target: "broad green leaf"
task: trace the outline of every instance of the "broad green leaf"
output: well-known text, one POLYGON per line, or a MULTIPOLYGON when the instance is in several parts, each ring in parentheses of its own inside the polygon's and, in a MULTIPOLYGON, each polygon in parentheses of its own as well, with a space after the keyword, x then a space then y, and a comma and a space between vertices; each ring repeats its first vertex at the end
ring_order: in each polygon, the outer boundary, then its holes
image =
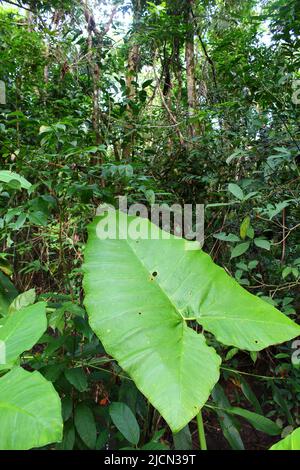
POLYGON ((46 303, 41 302, 34 305, 22 308, 7 315, 0 329, 0 341, 3 341, 5 346, 5 363, 10 364, 23 352, 32 348, 42 335, 47 328, 46 307, 46 303))
POLYGON ((52 384, 45 379, 37 372, 30 373, 20 368, 15 368, 0 379, 0 450, 26 450, 37 447, 41 447, 51 443, 60 441, 62 437, 62 429, 61 406, 59 397, 52 384))
POLYGON ((0 181, 4 182, 5 183, 9 183, 14 180, 19 182, 19 183, 23 189, 30 189, 31 185, 26 179, 19 175, 13 172, 6 170, 1 170, 0 173, 0 181))
POLYGON ((138 227, 143 234, 152 231, 152 239, 144 239, 121 235, 124 239, 100 239, 97 235, 108 220, 105 214, 97 218, 89 229, 89 239, 86 250, 84 272, 85 302, 91 326, 102 342, 107 352, 117 360, 122 368, 130 374, 137 386, 164 417, 174 432, 179 431, 194 417, 207 400, 212 388, 218 380, 220 360, 214 350, 206 345, 205 338, 189 327, 189 321, 195 319, 207 330, 214 334, 218 340, 225 344, 252 351, 291 339, 300 333, 300 327, 273 307, 245 290, 221 268, 214 264, 210 257, 193 244, 173 235, 162 240, 162 231, 146 219, 135 217, 127 217, 123 212, 117 212, 116 227, 122 231, 127 222, 132 233, 134 227, 138 227))
POLYGON ((135 417, 133 413, 129 407, 125 403, 117 402, 113 402, 110 406, 109 410, 111 418, 114 424, 124 437, 132 444, 137 445, 139 441, 140 437, 140 431, 139 426, 135 417))
POLYGON ((238 199, 242 201, 244 198, 244 193, 242 189, 236 184, 231 183, 231 184, 228 185, 228 190, 238 199))
POLYGON ((83 441, 90 449, 94 449, 96 444, 97 432, 96 428, 95 419, 91 409, 87 405, 83 404, 79 404, 75 409, 74 418, 75 426, 77 431, 79 435, 83 441))
POLYGON ((232 249, 231 254, 231 259, 238 257, 245 253, 249 248, 250 246, 250 242, 245 242, 237 245, 232 249))
POLYGON ((269 449, 272 450, 300 450, 300 428, 298 428, 295 430, 289 435, 282 440, 275 444, 269 449))
POLYGON ((268 240, 256 238, 255 240, 254 238, 254 244, 258 247, 269 251, 271 247, 271 243, 268 240))
POLYGON ((65 376, 67 379, 75 388, 81 392, 87 390, 88 386, 88 384, 86 376, 82 368, 74 368, 70 369, 66 369, 65 372, 65 376))

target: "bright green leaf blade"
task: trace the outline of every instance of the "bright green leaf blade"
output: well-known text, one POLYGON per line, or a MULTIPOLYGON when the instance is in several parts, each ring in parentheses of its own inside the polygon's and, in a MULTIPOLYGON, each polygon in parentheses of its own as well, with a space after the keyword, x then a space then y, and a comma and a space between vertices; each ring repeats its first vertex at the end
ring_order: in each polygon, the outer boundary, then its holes
POLYGON ((0 450, 27 450, 32 448, 44 446, 51 443, 60 441, 62 437, 62 429, 61 406, 59 397, 52 384, 44 379, 38 372, 29 373, 21 368, 16 368, 11 371, 0 379, 0 450))
POLYGON ((132 444, 137 445, 139 441, 140 437, 140 431, 139 426, 135 417, 133 413, 129 407, 125 403, 117 402, 113 402, 110 406, 109 410, 111 418, 113 422, 117 428, 126 439, 132 444))
POLYGON ((237 347, 244 350, 259 351, 273 344, 282 343, 300 335, 300 327, 270 304, 253 295, 241 287, 234 279, 229 276, 220 268, 214 264, 208 256, 202 253, 201 268, 198 269, 200 279, 205 279, 200 288, 202 297, 199 301, 200 316, 196 319, 204 328, 214 334, 221 343, 237 347))
POLYGON ((40 338, 46 329, 47 328, 46 307, 46 303, 42 302, 26 307, 9 314, 5 319, 0 329, 0 341, 3 341, 5 346, 5 363, 8 364, 12 363, 21 353, 32 348, 40 338))
POLYGON ((29 182, 23 177, 13 172, 7 170, 3 170, 1 171, 0 172, 0 181, 4 182, 5 183, 9 183, 9 182, 14 180, 19 182, 22 188, 29 190, 31 186, 31 183, 29 182))
POLYGON ((269 449, 272 450, 300 450, 300 428, 295 429, 292 433, 282 440, 275 444, 269 449))
POLYGON ((84 404, 79 404, 75 410, 74 420, 76 429, 79 435, 83 441, 90 449, 94 449, 96 444, 97 432, 96 428, 95 419, 91 409, 84 404))
POLYGON ((139 225, 140 230, 153 231, 153 239, 110 239, 102 240, 96 236, 97 223, 106 223, 105 215, 99 218, 90 226, 86 257, 84 286, 86 294, 85 304, 89 315, 91 326, 101 340, 106 349, 133 378, 137 386, 160 412, 174 432, 179 431, 195 416, 206 401, 213 386, 218 381, 220 360, 212 348, 208 348, 203 337, 187 326, 187 321, 194 318, 223 343, 252 351, 291 339, 299 334, 300 327, 270 305, 246 291, 211 260, 209 256, 199 249, 189 250, 191 244, 180 238, 171 236, 168 240, 156 239, 162 232, 146 219, 130 217, 118 212, 117 228, 120 222, 139 225))
POLYGON ((207 400, 212 389, 219 377, 220 359, 212 348, 207 346, 204 337, 188 327, 183 318, 187 306, 186 295, 182 295, 181 307, 176 308, 177 299, 172 298, 172 291, 176 291, 180 285, 186 294, 190 289, 183 280, 190 275, 189 263, 185 264, 184 270, 173 277, 174 263, 179 256, 187 256, 187 261, 195 259, 196 252, 185 252, 184 247, 185 242, 181 239, 165 240, 144 240, 139 243, 128 240, 101 240, 96 237, 96 221, 90 228, 89 241, 85 256, 85 303, 89 316, 91 326, 101 340, 107 352, 117 360, 122 368, 130 374, 137 386, 164 417, 174 432, 179 431, 194 417, 207 400), (151 274, 160 269, 156 278, 151 274))

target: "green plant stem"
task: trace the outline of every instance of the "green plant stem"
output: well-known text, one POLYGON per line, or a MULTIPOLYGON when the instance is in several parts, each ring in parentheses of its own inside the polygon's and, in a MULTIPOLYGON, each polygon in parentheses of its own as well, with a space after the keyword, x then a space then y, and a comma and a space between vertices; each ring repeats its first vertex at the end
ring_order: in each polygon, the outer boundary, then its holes
POLYGON ((197 416, 197 422, 199 439, 200 447, 201 450, 207 450, 207 447, 205 433, 203 422, 202 414, 201 410, 200 410, 197 416))

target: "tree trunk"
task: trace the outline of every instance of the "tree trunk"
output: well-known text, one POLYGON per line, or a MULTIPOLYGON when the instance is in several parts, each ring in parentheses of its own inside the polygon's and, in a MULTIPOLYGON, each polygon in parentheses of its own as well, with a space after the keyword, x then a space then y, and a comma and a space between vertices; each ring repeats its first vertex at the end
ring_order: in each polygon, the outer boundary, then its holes
MULTIPOLYGON (((195 72, 195 52, 194 29, 194 25, 193 8, 196 0, 187 0, 187 19, 188 29, 186 39, 186 46, 185 50, 186 66, 187 90, 188 104, 188 117, 191 118, 194 116, 197 105, 196 91, 195 72)), ((195 124, 191 123, 190 126, 190 131, 191 137, 195 137, 196 128, 195 124)))
MULTIPOLYGON (((128 101, 127 109, 128 121, 128 125, 126 126, 128 134, 124 139, 123 152, 123 159, 128 162, 131 158, 133 153, 135 141, 135 136, 134 127, 132 122, 133 120, 132 103, 134 103, 136 96, 136 89, 133 83, 136 77, 139 59, 139 55, 140 49, 138 43, 136 43, 134 37, 134 32, 131 41, 132 39, 132 44, 129 49, 128 58, 128 62, 126 80, 127 97, 128 101)), ((133 4, 134 12, 134 16, 133 21, 134 25, 139 21, 141 14, 142 5, 140 0, 136 0, 133 4)))

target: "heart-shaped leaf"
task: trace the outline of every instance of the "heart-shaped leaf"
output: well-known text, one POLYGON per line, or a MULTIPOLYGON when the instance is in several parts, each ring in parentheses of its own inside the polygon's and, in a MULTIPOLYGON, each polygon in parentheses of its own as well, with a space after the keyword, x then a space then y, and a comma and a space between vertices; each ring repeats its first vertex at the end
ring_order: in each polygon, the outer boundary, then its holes
POLYGON ((118 230, 107 239, 103 239, 103 229, 111 218, 104 214, 96 219, 89 229, 89 239, 86 250, 84 271, 85 303, 92 328, 101 340, 108 353, 118 361, 121 367, 131 375, 137 386, 160 412, 175 433, 179 431, 194 417, 205 403, 219 377, 220 358, 213 349, 207 346, 204 336, 188 326, 189 321, 195 320, 212 333, 223 343, 252 351, 261 349, 271 344, 286 341, 298 335, 300 328, 272 306, 249 293, 212 261, 200 248, 191 250, 191 244, 181 238, 168 235, 146 219, 128 216, 117 210, 113 226, 118 230), (135 231, 149 236, 134 236, 135 231))
POLYGON ((63 427, 61 415, 61 406, 59 397, 52 384, 45 379, 40 373, 36 372, 31 373, 26 371, 21 368, 15 368, 0 379, 0 450, 27 450, 36 447, 41 447, 53 442, 61 441, 63 427))

